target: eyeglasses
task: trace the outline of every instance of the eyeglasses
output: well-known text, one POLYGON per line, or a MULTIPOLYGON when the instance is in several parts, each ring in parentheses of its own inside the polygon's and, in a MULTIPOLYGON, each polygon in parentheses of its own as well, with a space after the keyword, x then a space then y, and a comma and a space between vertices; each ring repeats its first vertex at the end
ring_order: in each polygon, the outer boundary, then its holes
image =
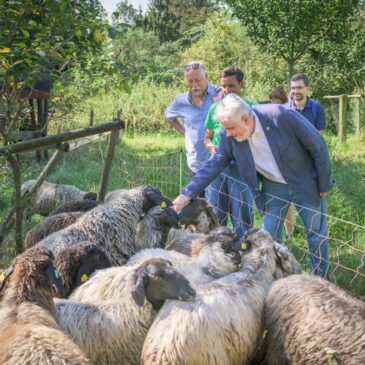
POLYGON ((292 85, 291 90, 301 90, 305 88, 307 86, 293 86, 292 85))
POLYGON ((201 64, 199 63, 193 63, 191 64, 186 64, 184 67, 184 71, 187 72, 191 70, 191 69, 196 70, 198 70, 201 64))

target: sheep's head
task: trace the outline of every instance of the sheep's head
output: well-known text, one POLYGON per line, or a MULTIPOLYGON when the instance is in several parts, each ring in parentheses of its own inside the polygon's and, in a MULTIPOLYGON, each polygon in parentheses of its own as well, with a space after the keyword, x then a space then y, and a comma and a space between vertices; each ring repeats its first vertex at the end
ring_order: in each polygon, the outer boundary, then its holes
POLYGON ((53 295, 52 285, 56 290, 63 294, 66 292, 61 281, 60 276, 53 263, 54 256, 48 249, 36 246, 27 250, 22 254, 16 257, 13 264, 13 268, 8 271, 8 277, 4 280, 9 281, 8 285, 13 292, 16 292, 16 300, 20 302, 27 300, 41 303, 50 310, 53 311, 53 303, 52 299, 53 295))
POLYGON ((277 279, 293 274, 300 274, 301 272, 300 266, 298 262, 293 255, 286 246, 283 245, 276 242, 274 242, 274 246, 277 258, 277 269, 275 274, 275 278, 277 279))
POLYGON ((169 207, 173 204, 172 203, 169 199, 164 197, 161 192, 161 191, 154 187, 149 185, 145 185, 147 186, 142 186, 141 189, 143 190, 144 196, 143 204, 142 209, 145 214, 150 208, 154 206, 159 205, 163 208, 169 207))
POLYGON ((137 268, 135 275, 135 286, 132 295, 138 306, 143 306, 145 297, 152 304, 155 309, 159 309, 163 304, 166 299, 177 299, 185 301, 190 301, 194 299, 196 293, 186 278, 173 268, 170 262, 161 258, 155 258, 145 261, 137 268))
MULTIPOLYGON (((273 261, 270 269, 275 279, 292 274, 300 273, 300 268, 298 262, 286 246, 276 243, 270 233, 261 228, 253 228, 247 232, 246 240, 242 244, 248 247, 247 253, 250 254, 253 250, 257 256, 269 260, 269 258, 275 258, 275 261, 273 261)), ((242 260, 243 262, 243 266, 245 265, 246 257, 244 256, 242 260)))
POLYGON ((58 254, 55 261, 55 265, 60 273, 61 277, 63 281, 67 296, 77 287, 86 282, 94 271, 110 267, 112 265, 104 252, 94 244, 84 241, 63 250, 58 254))
POLYGON ((206 200, 201 198, 198 198, 193 200, 182 209, 179 214, 181 224, 184 224, 189 231, 200 233, 208 233, 219 225, 218 220, 215 213, 213 208, 206 200))
POLYGON ((151 214, 154 218, 156 223, 157 228, 163 229, 164 227, 167 228, 178 228, 179 226, 179 217, 175 210, 171 207, 161 208, 161 206, 155 206, 149 210, 147 214, 151 214))
MULTIPOLYGON (((227 227, 220 227, 215 229, 204 239, 205 247, 203 247, 199 255, 204 255, 204 251, 208 251, 207 250, 207 247, 212 246, 213 252, 215 251, 215 259, 221 259, 225 260, 229 259, 236 268, 236 270, 241 262, 241 257, 243 250, 240 244, 237 244, 237 237, 234 231, 227 227)), ((225 265, 221 265, 222 267, 225 265)))

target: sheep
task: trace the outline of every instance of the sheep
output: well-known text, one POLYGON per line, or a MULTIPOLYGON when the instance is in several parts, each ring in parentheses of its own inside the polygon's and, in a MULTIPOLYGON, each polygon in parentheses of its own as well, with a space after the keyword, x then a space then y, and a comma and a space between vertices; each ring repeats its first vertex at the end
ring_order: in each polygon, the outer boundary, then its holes
POLYGON ((195 291, 186 279, 173 268, 169 262, 162 259, 151 259, 142 263, 131 266, 115 267, 98 271, 83 285, 75 290, 69 300, 55 300, 55 304, 58 322, 63 329, 88 355, 94 364, 124 364, 138 364, 144 339, 147 331, 158 311, 166 299, 192 300, 195 295, 195 291))
POLYGON ((75 211, 77 212, 60 213, 49 217, 44 220, 28 232, 24 240, 24 246, 26 249, 32 247, 39 242, 44 238, 48 236, 54 232, 58 231, 76 222, 84 213, 75 211))
POLYGON ((83 199, 85 200, 77 201, 79 200, 69 202, 60 206, 51 212, 48 216, 52 216, 60 213, 73 212, 85 212, 90 210, 94 208, 99 204, 97 201, 88 199, 83 199))
POLYGON ((111 264, 106 254, 95 245, 89 242, 80 242, 61 251, 59 255, 55 258, 54 263, 61 277, 65 291, 64 297, 68 297, 73 290, 88 280, 93 272, 97 270, 107 268, 111 266, 111 264))
MULTIPOLYGON (((240 272, 232 273, 212 282, 196 288, 197 294, 195 300, 190 303, 172 301, 166 302, 160 310, 148 332, 142 349, 141 362, 145 365, 159 364, 210 365, 241 365, 248 364, 254 353, 263 332, 263 317, 264 299, 276 272, 277 260, 292 259, 292 256, 282 255, 276 256, 276 247, 270 234, 263 229, 249 231, 248 239, 252 246, 243 257, 242 268, 240 272)), ((298 264, 294 265, 281 264, 281 267, 298 267, 298 264)))
POLYGON ((272 285, 266 299, 265 308, 265 319, 267 330, 267 360, 270 365, 276 364, 280 365, 291 364, 313 364, 324 365, 329 363, 328 357, 331 351, 338 364, 357 365, 365 363, 365 303, 351 296, 335 285, 320 277, 302 274, 304 275, 296 275, 279 280, 272 285))
POLYGON ((202 233, 208 233, 219 226, 219 223, 213 208, 206 200, 201 198, 196 198, 198 199, 194 199, 181 210, 179 214, 180 219, 181 223, 185 226, 187 230, 191 232, 202 233))
MULTIPOLYGON (((189 256, 193 256, 198 254, 200 250, 203 245, 207 235, 202 233, 193 233, 188 231, 184 229, 171 229, 168 235, 167 241, 164 247, 168 250, 172 250, 177 251, 189 256)), ((220 235, 220 236, 224 235, 230 237, 234 240, 237 240, 237 237, 234 231, 228 227, 219 227, 211 231, 211 236, 220 235)))
MULTIPOLYGON (((85 192, 71 185, 55 184, 45 181, 44 181, 35 194, 33 202, 31 208, 33 212, 37 213, 43 216, 47 216, 55 209, 62 204, 64 204, 71 201, 87 199, 92 200, 96 200, 97 196, 96 193, 89 192, 85 192)), ((31 189, 35 182, 35 180, 28 180, 22 184, 21 188, 22 196, 31 189)))
POLYGON ((66 364, 85 365, 90 363, 83 351, 67 336, 62 332, 55 319, 55 311, 53 303, 53 282, 62 290, 62 283, 56 274, 56 270, 52 262, 53 256, 51 252, 43 248, 33 247, 15 259, 11 275, 7 278, 8 284, 4 290, 3 297, 0 303, 0 323, 1 327, 0 340, 0 364, 5 365, 14 365, 25 364, 29 365, 48 364, 66 364))
POLYGON ((177 213, 171 207, 167 208, 162 208, 159 206, 155 206, 148 211, 141 220, 138 224, 136 233, 136 237, 135 241, 136 245, 139 249, 146 248, 160 247, 164 247, 167 239, 167 237, 171 228, 178 228, 179 224, 179 217, 177 213))
POLYGON ((171 262, 175 268, 191 282, 194 286, 201 285, 233 272, 236 271, 241 261, 240 248, 232 238, 225 235, 220 235, 213 234, 206 236, 201 242, 202 246, 196 256, 190 257, 184 254, 174 251, 168 251, 160 248, 150 249, 143 249, 132 256, 126 265, 131 265, 142 262, 147 259, 152 258, 162 258, 171 262))
POLYGON ((136 228, 141 216, 153 206, 162 203, 166 204, 166 199, 164 199, 159 190, 150 186, 141 186, 136 188, 119 193, 113 192, 113 198, 85 213, 73 224, 48 236, 37 244, 48 248, 57 256, 61 250, 82 241, 91 241, 106 253, 112 265, 123 265, 137 250, 135 243, 136 228))

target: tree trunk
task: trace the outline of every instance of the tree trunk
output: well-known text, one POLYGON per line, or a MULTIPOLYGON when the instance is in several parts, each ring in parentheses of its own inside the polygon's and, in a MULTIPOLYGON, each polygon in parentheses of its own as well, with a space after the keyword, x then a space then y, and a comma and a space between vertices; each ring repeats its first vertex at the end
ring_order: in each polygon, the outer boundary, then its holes
POLYGON ((7 154, 6 158, 12 169, 13 177, 15 192, 14 204, 15 216, 15 248, 16 254, 20 254, 23 250, 22 220, 23 211, 22 207, 21 186, 21 170, 19 162, 15 154, 7 154))

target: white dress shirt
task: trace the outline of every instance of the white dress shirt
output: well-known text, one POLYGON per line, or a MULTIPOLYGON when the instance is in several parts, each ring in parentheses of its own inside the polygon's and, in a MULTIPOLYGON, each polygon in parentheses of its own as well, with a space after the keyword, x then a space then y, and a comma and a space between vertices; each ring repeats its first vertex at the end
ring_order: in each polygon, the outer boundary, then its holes
POLYGON ((257 115, 253 113, 256 122, 255 125, 255 130, 253 134, 248 138, 248 142, 252 153, 255 165, 256 170, 268 179, 275 182, 280 183, 286 184, 287 183, 283 177, 279 169, 271 150, 269 145, 267 139, 257 115))

